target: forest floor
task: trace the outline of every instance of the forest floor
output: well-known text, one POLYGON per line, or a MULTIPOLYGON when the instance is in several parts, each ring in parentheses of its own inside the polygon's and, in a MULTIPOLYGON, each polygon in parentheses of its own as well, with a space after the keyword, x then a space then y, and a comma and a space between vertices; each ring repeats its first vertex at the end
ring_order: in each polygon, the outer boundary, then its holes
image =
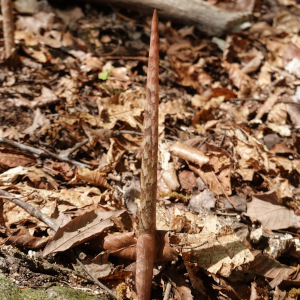
MULTIPOLYGON (((208 37, 196 27, 163 20, 159 20, 160 52, 159 161, 157 207, 158 253, 154 271, 152 299, 296 299, 300 293, 299 284, 300 230, 300 12, 295 0, 282 1, 276 6, 267 4, 276 1, 261 1, 254 9, 251 20, 244 22, 244 28, 222 37, 208 37)), ((87 291, 94 296, 123 299, 136 299, 134 284, 136 234, 140 186, 141 150, 143 118, 151 17, 114 7, 99 8, 88 5, 65 7, 51 7, 47 2, 17 1, 14 12, 16 49, 12 58, 4 60, 3 33, 0 29, 0 170, 0 271, 23 290, 61 286, 87 291)))

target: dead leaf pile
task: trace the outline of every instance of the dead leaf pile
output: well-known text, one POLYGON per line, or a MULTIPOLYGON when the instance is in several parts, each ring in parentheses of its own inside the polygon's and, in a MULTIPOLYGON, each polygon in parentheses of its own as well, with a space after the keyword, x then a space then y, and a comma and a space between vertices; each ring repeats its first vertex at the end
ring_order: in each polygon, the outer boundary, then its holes
MULTIPOLYGON (((295 0, 285 1, 261 1, 256 5, 251 22, 244 23, 242 28, 221 38, 209 37, 194 26, 180 25, 165 20, 160 22, 160 79, 159 150, 157 213, 157 257, 153 280, 152 299, 162 299, 167 290, 171 299, 291 299, 299 283, 300 173, 300 12, 295 0)), ((73 286, 86 286, 90 283, 83 274, 85 269, 115 292, 122 290, 122 299, 136 299, 134 288, 139 195, 145 89, 150 27, 150 19, 119 8, 98 10, 91 5, 56 8, 43 1, 23 1, 14 2, 16 52, 21 63, 13 70, 9 70, 5 60, 0 61, 0 231, 0 241, 4 251, 7 244, 19 248, 27 258, 35 252, 33 261, 60 269, 61 274, 71 274, 73 286)), ((27 287, 34 285, 19 267, 4 269, 6 274, 27 287)), ((208 1, 215 5, 232 7, 233 1, 208 1)), ((58 282, 57 277, 49 272, 45 281, 58 282)), ((239 1, 239 10, 247 5, 247 1, 239 1)), ((5 51, 1 42, 0 52, 5 51)))

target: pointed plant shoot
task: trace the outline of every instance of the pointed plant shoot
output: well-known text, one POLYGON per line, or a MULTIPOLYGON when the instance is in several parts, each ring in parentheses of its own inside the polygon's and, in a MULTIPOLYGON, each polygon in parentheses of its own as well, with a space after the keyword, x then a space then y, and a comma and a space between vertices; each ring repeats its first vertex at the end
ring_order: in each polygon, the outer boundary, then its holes
POLYGON ((158 148, 158 103, 159 97, 158 93, 159 87, 159 46, 158 21, 156 9, 153 14, 151 32, 148 67, 146 99, 144 114, 144 133, 142 147, 142 160, 141 183, 141 199, 139 217, 139 235, 137 243, 136 272, 136 288, 139 300, 150 300, 154 260, 156 255, 155 243, 156 237, 156 205, 157 183, 157 170, 158 148))

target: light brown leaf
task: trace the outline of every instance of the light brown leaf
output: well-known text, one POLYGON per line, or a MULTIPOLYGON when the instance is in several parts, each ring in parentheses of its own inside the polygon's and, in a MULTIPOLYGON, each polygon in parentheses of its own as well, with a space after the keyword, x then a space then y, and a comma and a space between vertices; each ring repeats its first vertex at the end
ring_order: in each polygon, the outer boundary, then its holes
POLYGON ((198 234, 189 234, 181 233, 175 235, 176 243, 184 246, 183 250, 184 254, 183 256, 184 260, 194 263, 213 274, 219 274, 222 276, 227 277, 232 273, 233 269, 246 263, 251 262, 254 258, 251 252, 246 247, 229 226, 225 225, 221 225, 215 216, 208 216, 205 220, 204 229, 198 234))
POLYGON ((280 10, 280 11, 275 17, 273 21, 273 25, 274 27, 282 30, 288 33, 291 33, 298 34, 300 30, 300 24, 296 17, 288 11, 286 10, 280 10))
POLYGON ((40 168, 32 167, 20 167, 20 166, 8 170, 0 175, 0 184, 3 185, 9 185, 15 183, 15 182, 18 178, 22 176, 28 178, 35 187, 39 187, 46 186, 50 189, 57 189, 57 185, 56 181, 42 170, 40 168))
POLYGON ((93 262, 84 266, 91 274, 97 278, 102 278, 106 277, 111 273, 112 269, 111 265, 109 264, 101 264, 93 263, 93 262))
POLYGON ((107 181, 105 177, 106 175, 106 173, 102 172, 101 171, 97 169, 92 171, 86 168, 82 168, 78 167, 77 170, 76 179, 79 180, 83 180, 95 186, 109 188, 107 189, 112 189, 112 188, 107 181))
POLYGON ((228 74, 229 78, 231 79, 233 83, 240 91, 240 96, 246 96, 250 94, 253 89, 254 89, 255 85, 252 79, 240 69, 238 64, 233 63, 233 64, 228 63, 227 61, 223 61, 222 65, 228 74))
POLYGON ((291 210, 283 206, 277 205, 272 204, 268 202, 260 200, 254 196, 251 202, 247 202, 247 211, 246 215, 250 217, 253 220, 257 220, 262 223, 263 228, 271 230, 285 229, 291 227, 297 227, 296 228, 300 226, 300 216, 298 216, 291 210))

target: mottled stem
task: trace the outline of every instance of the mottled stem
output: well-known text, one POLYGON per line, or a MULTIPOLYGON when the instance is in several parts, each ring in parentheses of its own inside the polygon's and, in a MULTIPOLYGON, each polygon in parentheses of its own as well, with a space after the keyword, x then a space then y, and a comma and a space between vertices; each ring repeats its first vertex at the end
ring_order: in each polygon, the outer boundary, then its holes
POLYGON ((9 58, 15 46, 14 39, 14 26, 12 10, 12 4, 11 0, 1 0, 1 8, 3 19, 3 32, 4 36, 5 52, 5 58, 9 58))
POLYGON ((137 243, 136 276, 136 287, 138 298, 142 300, 150 299, 153 269, 156 252, 155 247, 156 225, 156 205, 157 183, 157 169, 158 147, 158 89, 159 79, 158 75, 159 67, 159 47, 158 22, 156 10, 153 15, 151 32, 147 81, 147 88, 144 115, 144 134, 142 146, 142 160, 141 183, 141 200, 139 214, 139 237, 137 243))

